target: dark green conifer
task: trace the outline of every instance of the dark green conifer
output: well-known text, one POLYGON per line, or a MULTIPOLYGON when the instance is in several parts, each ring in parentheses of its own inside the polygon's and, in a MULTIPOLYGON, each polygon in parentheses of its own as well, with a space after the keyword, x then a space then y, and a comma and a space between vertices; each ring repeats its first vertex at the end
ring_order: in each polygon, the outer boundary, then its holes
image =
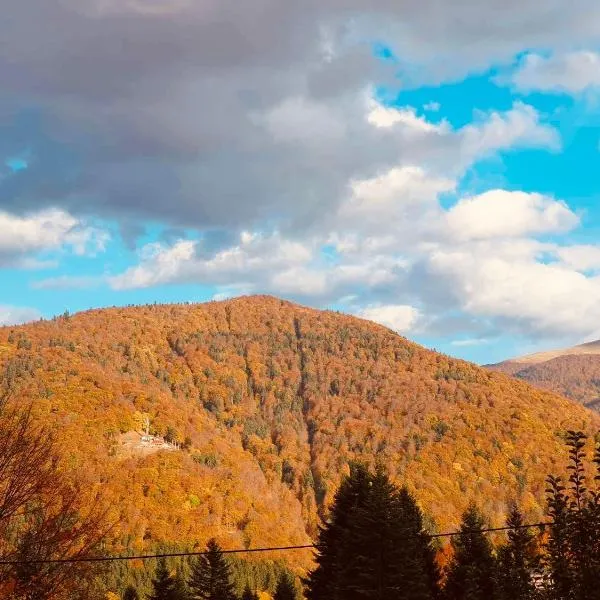
POLYGON ((280 577, 278 581, 273 600, 296 600, 297 594, 295 584, 291 576, 287 573, 283 573, 280 577))
POLYGON ((498 551, 498 575, 497 580, 499 600, 532 600, 536 594, 536 587, 533 578, 540 573, 540 557, 535 535, 528 529, 523 527, 523 517, 516 504, 510 511, 507 521, 507 526, 511 528, 507 535, 508 539, 506 544, 500 547, 498 551))
POLYGON ((189 596, 185 580, 179 572, 174 579, 174 600, 189 600, 189 596))
POLYGON ((308 579, 307 596, 309 600, 361 600, 385 598, 385 600, 430 600, 435 597, 437 585, 437 572, 429 538, 424 534, 421 512, 408 492, 393 485, 382 469, 372 475, 364 466, 358 465, 343 483, 335 497, 331 520, 321 531, 319 541, 318 566, 308 579))
POLYGON ((495 559, 493 555, 491 543, 483 532, 483 519, 476 507, 470 506, 464 514, 460 529, 461 535, 454 536, 451 543, 454 555, 448 569, 445 588, 445 595, 448 600, 494 600, 496 597, 494 581, 495 569, 495 559))
MULTIPOLYGON (((587 490, 584 462, 585 456, 586 434, 576 431, 569 431, 566 438, 570 456, 568 487, 564 485, 559 477, 551 476, 547 479, 548 485, 547 511, 552 523, 549 527, 549 538, 547 546, 547 580, 548 596, 553 600, 600 600, 600 587, 598 583, 600 576, 600 497, 599 490, 587 490)), ((597 449, 594 461, 600 458, 597 449)))
POLYGON ((251 587, 247 584, 242 595, 241 600, 258 600, 258 594, 250 588, 251 587))
POLYGON ((208 542, 206 555, 201 556, 193 563, 188 584, 192 600, 234 600, 236 598, 231 580, 231 575, 230 568, 224 557, 221 549, 216 540, 212 539, 208 542))
POLYGON ((430 600, 435 597, 437 581, 433 550, 423 530, 422 515, 413 498, 406 489, 399 489, 391 483, 386 473, 381 469, 371 479, 370 489, 364 505, 358 508, 349 528, 349 552, 344 550, 342 583, 343 597, 349 600, 356 600, 367 598, 393 600, 430 600))
POLYGON ((139 600, 139 595, 135 587, 134 587, 130 585, 125 590, 123 594, 123 600, 139 600))
POLYGON ((152 593, 148 596, 148 600, 179 600, 176 595, 175 581, 168 568, 164 559, 160 559, 156 570, 154 579, 152 581, 152 593))
POLYGON ((324 525, 320 526, 315 561, 317 566, 305 581, 305 593, 307 600, 344 600, 340 589, 341 555, 351 542, 348 538, 348 528, 357 508, 363 505, 368 494, 371 477, 366 467, 360 464, 352 464, 350 475, 344 479, 335 495, 328 520, 324 525))

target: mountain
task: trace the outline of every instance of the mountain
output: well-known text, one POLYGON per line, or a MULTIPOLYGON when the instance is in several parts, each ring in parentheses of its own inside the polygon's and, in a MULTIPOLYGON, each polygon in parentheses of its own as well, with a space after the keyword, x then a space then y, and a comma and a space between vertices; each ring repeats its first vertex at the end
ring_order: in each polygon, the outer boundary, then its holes
MULTIPOLYGON (((341 314, 314 310, 271 297, 247 297, 227 301, 185 305, 156 305, 95 310, 0 330, 0 365, 3 385, 25 406, 32 402, 35 417, 57 433, 66 467, 95 489, 101 488, 118 524, 119 549, 148 549, 159 544, 193 545, 215 535, 225 547, 304 544, 315 534, 319 518, 352 460, 384 464, 394 479, 407 484, 441 531, 456 526, 467 503, 475 500, 496 525, 503 520, 507 501, 516 497, 531 518, 541 515, 546 474, 562 467, 565 457, 563 434, 569 428, 598 429, 600 418, 572 401, 494 372, 425 349, 374 323, 341 314)), ((294 555, 295 565, 309 558, 294 555)))
POLYGON ((542 352, 521 357, 486 366, 487 368, 503 372, 528 382, 535 386, 561 394, 579 402, 589 408, 600 411, 600 340, 564 349, 542 352))

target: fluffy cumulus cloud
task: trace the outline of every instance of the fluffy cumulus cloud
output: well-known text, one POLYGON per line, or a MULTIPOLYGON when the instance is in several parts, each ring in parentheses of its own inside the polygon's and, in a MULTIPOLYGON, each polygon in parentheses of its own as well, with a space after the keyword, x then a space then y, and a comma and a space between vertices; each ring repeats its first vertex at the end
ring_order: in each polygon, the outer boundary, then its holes
POLYGON ((366 319, 374 321, 386 326, 400 333, 410 331, 414 328, 419 319, 420 315, 419 311, 414 307, 407 305, 376 305, 374 306, 368 306, 359 311, 358 315, 366 319))
POLYGON ((583 272, 587 272, 600 271, 600 246, 587 244, 581 245, 575 245, 560 247, 556 249, 556 255, 564 264, 568 268, 583 272))
POLYGON ((520 90, 529 91, 560 92, 578 94, 590 89, 600 87, 600 53, 592 51, 575 51, 545 56, 534 53, 527 54, 512 77, 512 84, 520 90))
POLYGON ((445 289, 451 294, 455 303, 469 313, 493 318, 516 331, 524 330, 543 335, 551 336, 564 334, 582 336, 597 328, 596 324, 600 316, 600 279, 586 277, 582 274, 558 264, 548 264, 534 260, 524 255, 520 258, 513 253, 506 254, 497 249, 479 248, 480 255, 470 250, 445 250, 434 253, 427 259, 430 275, 446 282, 445 289))
POLYGON ((477 196, 462 199, 447 213, 448 228, 451 235, 460 240, 469 240, 512 237, 516 238, 532 234, 553 233, 564 233, 574 228, 579 223, 579 219, 564 202, 557 201, 539 194, 500 190, 496 189, 485 192, 477 196))
POLYGON ((70 248, 75 254, 82 255, 89 253, 93 254, 104 249, 109 237, 105 231, 86 225, 81 221, 63 210, 53 209, 47 209, 24 216, 19 216, 5 212, 0 212, 0 266, 23 266, 36 263, 29 258, 41 252, 54 251, 63 248, 70 248))

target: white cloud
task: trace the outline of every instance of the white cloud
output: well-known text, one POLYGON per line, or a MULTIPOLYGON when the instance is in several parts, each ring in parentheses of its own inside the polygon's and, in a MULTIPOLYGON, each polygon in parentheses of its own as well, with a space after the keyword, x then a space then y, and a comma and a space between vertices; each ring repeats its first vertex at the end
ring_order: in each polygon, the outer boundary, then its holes
POLYGON ((86 225, 81 221, 64 211, 56 209, 49 209, 21 217, 5 212, 0 212, 0 264, 21 264, 34 266, 38 263, 29 255, 41 252, 58 250, 69 247, 77 255, 92 254, 103 251, 109 238, 108 233, 86 225))
POLYGON ((560 265, 538 262, 525 255, 519 259, 512 254, 505 255, 492 246, 488 246, 487 251, 482 248, 440 250, 429 257, 427 261, 430 275, 443 281, 444 287, 463 310, 469 314, 493 318, 513 329, 527 332, 532 335, 584 335, 595 329, 600 318, 600 279, 587 277, 582 274, 560 265))
POLYGON ((436 124, 429 122, 423 117, 417 116, 416 111, 413 107, 406 107, 398 108, 385 106, 371 99, 368 103, 369 110, 366 117, 368 122, 372 125, 379 128, 388 128, 396 125, 400 125, 408 132, 416 135, 426 133, 444 135, 448 134, 451 128, 446 121, 436 124))
POLYGON ((15 325, 39 319, 41 315, 37 309, 25 307, 19 307, 3 305, 0 305, 0 326, 15 325))
POLYGON ((400 333, 405 333, 411 331, 416 325, 421 315, 418 309, 412 306, 406 305, 372 305, 364 308, 356 314, 363 318, 374 321, 400 333))
POLYGON ((534 107, 520 102, 515 102, 513 108, 505 113, 493 112, 483 116, 480 123, 465 126, 460 132, 462 140, 462 151, 466 160, 472 161, 498 151, 517 148, 526 146, 533 147, 538 146, 556 150, 560 148, 560 138, 558 133, 553 127, 540 123, 540 115, 534 107))
MULTIPOLYGON (((567 276, 582 284, 574 270, 542 264, 549 257, 555 257, 556 244, 536 241, 536 235, 559 235, 579 225, 578 217, 562 202, 539 194, 498 189, 460 199, 450 210, 442 207, 439 197, 456 191, 457 182, 466 169, 482 157, 528 144, 555 148, 559 144, 556 131, 542 123, 534 108, 518 102, 507 112, 479 114, 476 121, 454 131, 447 123, 435 127, 409 109, 392 109, 371 103, 367 113, 371 129, 384 132, 399 143, 397 164, 368 177, 350 177, 346 195, 333 213, 323 215, 320 225, 292 237, 289 232, 242 233, 235 243, 211 252, 204 251, 201 242, 183 239, 171 244, 149 244, 141 250, 139 264, 108 280, 114 289, 127 289, 172 283, 195 282, 217 285, 220 293, 230 294, 232 289, 281 294, 316 303, 333 302, 352 295, 353 311, 401 331, 443 323, 444 313, 459 309, 470 315, 505 321, 538 335, 573 325, 566 316, 550 325, 553 313, 562 314, 560 305, 536 301, 535 309, 524 307, 527 297, 521 286, 537 281, 535 291, 544 290, 556 278, 559 283, 567 276), (333 260, 324 260, 319 251, 326 244, 336 249, 333 260)), ((286 129, 289 120, 277 121, 279 134, 286 129)), ((292 129, 294 139, 301 144, 301 130, 292 129)))
POLYGON ((483 338, 471 338, 469 339, 453 340, 451 343, 452 346, 461 347, 468 347, 489 344, 490 340, 483 338))
POLYGON ((534 53, 526 55, 511 79, 512 84, 519 90, 527 91, 561 92, 573 94, 577 94, 592 88, 600 87, 600 54, 592 51, 578 51, 569 53, 557 54, 547 57, 534 53))
POLYGON ((221 250, 209 258, 205 258, 199 254, 200 243, 192 240, 180 240, 170 246, 159 243, 146 244, 140 251, 140 263, 121 274, 108 280, 114 289, 142 288, 162 284, 195 282, 228 286, 233 284, 250 286, 255 278, 262 277, 266 274, 281 273, 284 269, 297 268, 309 262, 312 257, 312 249, 307 245, 283 238, 277 233, 267 236, 254 233, 242 232, 236 245, 221 250))
POLYGON ((573 245, 560 247, 556 249, 555 253, 565 266, 569 267, 575 270, 584 272, 600 270, 600 246, 592 245, 573 245))
POLYGON ((450 235, 461 241, 505 237, 519 237, 547 233, 563 233, 571 230, 579 224, 579 219, 564 203, 539 194, 510 191, 496 189, 471 197, 462 199, 447 212, 447 221, 450 235))

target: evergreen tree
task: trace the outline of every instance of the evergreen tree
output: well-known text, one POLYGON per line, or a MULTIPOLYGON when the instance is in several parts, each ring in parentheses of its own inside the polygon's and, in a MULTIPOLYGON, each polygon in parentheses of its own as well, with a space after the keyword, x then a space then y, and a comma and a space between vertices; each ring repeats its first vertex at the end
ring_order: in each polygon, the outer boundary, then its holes
POLYGON ((343 483, 335 499, 330 523, 321 530, 317 569, 309 577, 307 588, 309 600, 357 600, 386 598, 384 600, 429 600, 435 597, 437 586, 437 573, 430 541, 423 531, 422 514, 408 492, 393 485, 382 469, 373 475, 365 467, 358 465, 343 483))
POLYGON ((547 544, 546 569, 546 586, 550 600, 561 600, 570 596, 574 587, 573 583, 568 534, 569 529, 568 502, 564 487, 559 477, 549 476, 547 480, 547 511, 552 523, 549 527, 549 535, 547 544))
POLYGON ((179 572, 174 580, 174 600, 189 600, 189 595, 187 589, 186 582, 179 572))
POLYGON ((371 477, 366 467, 360 464, 352 464, 350 475, 343 480, 335 495, 328 520, 324 525, 319 527, 319 533, 315 561, 317 566, 305 581, 305 593, 307 600, 345 600, 340 591, 341 554, 344 546, 349 544, 348 535, 348 528, 357 508, 363 505, 368 495, 371 477))
POLYGON ((508 542, 499 548, 498 555, 498 596, 500 600, 532 600, 536 594, 536 588, 534 582, 534 575, 540 572, 540 558, 535 537, 528 529, 523 527, 523 517, 518 508, 513 505, 507 520, 507 526, 511 528, 508 532, 508 542))
MULTIPOLYGON (((547 580, 548 596, 553 600, 600 600, 600 587, 597 583, 600 577, 600 490, 587 490, 584 464, 586 437, 582 432, 570 431, 566 434, 570 457, 568 487, 562 484, 561 477, 548 476, 547 503, 547 511, 553 523, 549 526, 549 538, 547 546, 547 580)), ((596 448, 594 461, 600 468, 600 449, 596 448)))
POLYGON ((221 548, 213 538, 208 542, 206 554, 198 557, 197 561, 193 563, 190 578, 188 583, 191 593, 192 600, 235 600, 235 595, 232 584, 230 568, 223 555, 221 548))
POLYGON ((258 600, 258 594, 250 588, 251 587, 247 584, 242 595, 241 600, 258 600))
POLYGON ((349 529, 350 537, 353 542, 349 552, 344 557, 343 583, 344 599, 381 598, 392 600, 429 600, 435 596, 437 581, 433 550, 423 530, 422 515, 414 500, 406 489, 399 489, 390 482, 386 473, 380 470, 372 478, 368 496, 363 506, 358 508, 349 529))
POLYGON ((297 596, 296 589, 294 582, 292 578, 288 573, 284 573, 279 578, 273 600, 296 600, 297 596))
POLYGON ((461 535, 454 536, 451 543, 454 555, 448 568, 445 589, 445 593, 448 600, 492 600, 496 598, 494 581, 495 563, 491 544, 483 532, 483 519, 476 507, 470 506, 463 516, 460 529, 461 535))
POLYGON ((125 590, 123 594, 123 600, 139 600, 139 595, 136 589, 132 586, 128 586, 125 590))
POLYGON ((156 571, 154 579, 152 581, 152 593, 148 596, 148 600, 179 600, 176 595, 175 581, 168 569, 164 559, 160 559, 156 571))

